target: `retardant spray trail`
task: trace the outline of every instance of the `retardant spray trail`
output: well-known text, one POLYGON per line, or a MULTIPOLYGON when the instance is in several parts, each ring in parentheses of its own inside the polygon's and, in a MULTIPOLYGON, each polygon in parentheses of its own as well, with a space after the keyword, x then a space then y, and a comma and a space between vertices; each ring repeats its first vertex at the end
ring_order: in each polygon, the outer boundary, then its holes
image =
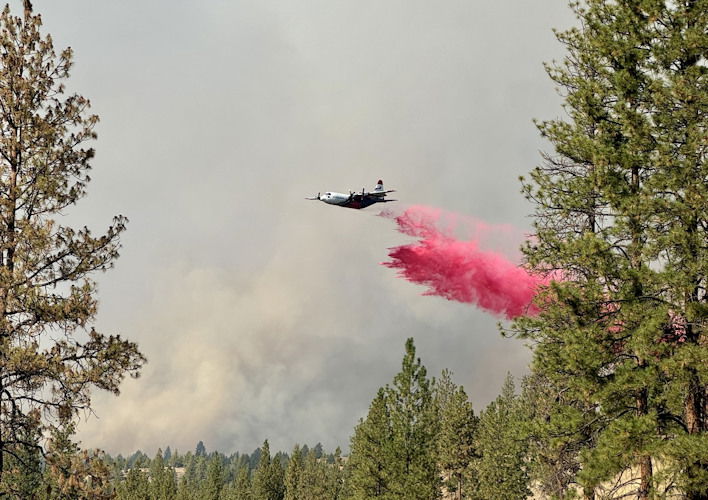
POLYGON ((429 286, 424 294, 440 296, 450 300, 473 304, 495 314, 510 319, 526 314, 533 314, 537 312, 532 300, 539 286, 548 282, 543 278, 534 275, 498 251, 486 250, 492 240, 510 232, 510 226, 492 226, 482 222, 429 207, 417 205, 409 207, 403 214, 397 215, 391 212, 382 212, 381 216, 392 219, 397 223, 399 232, 418 238, 418 242, 392 248, 389 253, 390 261, 381 263, 389 268, 398 269, 398 275, 414 283, 429 286), (461 228, 469 234, 468 238, 462 239, 454 234, 461 228))

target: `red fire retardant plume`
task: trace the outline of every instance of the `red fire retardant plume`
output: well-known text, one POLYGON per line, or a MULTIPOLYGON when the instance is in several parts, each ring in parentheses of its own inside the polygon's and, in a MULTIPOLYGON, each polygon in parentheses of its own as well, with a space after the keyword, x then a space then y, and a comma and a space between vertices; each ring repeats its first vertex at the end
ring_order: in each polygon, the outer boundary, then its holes
POLYGON ((392 248, 389 253, 390 261, 382 264, 390 268, 398 269, 398 275, 414 283, 425 285, 429 288, 424 294, 440 296, 450 300, 473 304, 497 315, 511 319, 526 314, 533 314, 538 311, 531 302, 539 285, 547 283, 545 279, 534 275, 497 251, 483 249, 489 242, 510 231, 509 226, 494 226, 424 206, 411 206, 401 216, 383 211, 382 216, 393 219, 397 223, 399 232, 418 238, 418 242, 392 248), (452 233, 460 229, 460 221, 471 234, 470 239, 460 239, 452 233))

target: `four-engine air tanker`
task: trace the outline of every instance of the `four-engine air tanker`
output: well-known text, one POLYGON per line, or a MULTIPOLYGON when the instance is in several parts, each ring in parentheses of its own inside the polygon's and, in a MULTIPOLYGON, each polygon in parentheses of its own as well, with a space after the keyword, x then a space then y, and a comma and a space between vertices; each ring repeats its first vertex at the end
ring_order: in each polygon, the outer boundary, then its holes
POLYGON ((350 191, 348 194, 333 192, 318 193, 316 197, 308 197, 307 200, 318 200, 330 204, 348 208, 361 209, 380 202, 382 203, 386 202, 397 201, 392 199, 385 199, 386 194, 396 190, 384 190, 383 184, 382 180, 379 180, 374 190, 369 192, 364 189, 360 192, 354 192, 350 191))

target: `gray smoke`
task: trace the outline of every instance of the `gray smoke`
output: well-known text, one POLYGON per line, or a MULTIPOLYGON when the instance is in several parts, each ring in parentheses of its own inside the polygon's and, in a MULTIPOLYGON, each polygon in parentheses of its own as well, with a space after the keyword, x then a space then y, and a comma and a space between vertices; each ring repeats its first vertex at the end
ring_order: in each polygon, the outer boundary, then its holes
POLYGON ((560 101, 540 64, 562 54, 550 28, 570 26, 573 17, 560 3, 551 0, 467 1, 199 1, 107 2, 34 0, 58 48, 73 46, 77 61, 69 87, 90 98, 101 119, 89 195, 68 217, 99 230, 118 212, 131 218, 118 268, 100 277, 99 329, 135 339, 150 360, 141 379, 124 383, 121 397, 95 394, 95 413, 79 426, 83 445, 127 454, 139 448, 149 453, 168 445, 186 452, 202 439, 210 450, 251 451, 267 437, 273 448, 289 450, 295 442, 347 447, 351 431, 377 391, 398 371, 406 337, 414 336, 419 355, 433 376, 449 367, 480 409, 495 396, 507 371, 524 374, 530 355, 520 341, 501 339, 493 319, 471 307, 421 295, 423 289, 394 278, 395 273, 380 266, 390 247, 409 241, 388 221, 374 216, 376 207, 361 211, 340 209, 302 199, 320 191, 371 188, 380 177, 404 203, 422 203, 528 229, 530 208, 519 193, 517 177, 534 167, 544 146, 530 120, 556 117, 560 101))

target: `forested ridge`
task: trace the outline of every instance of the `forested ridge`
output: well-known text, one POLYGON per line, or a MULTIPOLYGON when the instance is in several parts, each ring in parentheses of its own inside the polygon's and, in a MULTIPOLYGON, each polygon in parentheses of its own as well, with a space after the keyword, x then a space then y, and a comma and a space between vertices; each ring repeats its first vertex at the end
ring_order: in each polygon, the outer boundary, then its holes
POLYGON ((516 394, 512 376, 508 376, 498 398, 477 417, 463 388, 454 383, 450 371, 444 370, 439 378, 428 377, 426 369, 416 354, 413 338, 406 342, 401 369, 390 384, 379 389, 367 414, 354 429, 348 453, 344 455, 339 447, 328 453, 319 442, 312 447, 296 444, 290 452, 271 452, 268 440, 252 453, 225 454, 217 451, 208 452, 203 442, 199 442, 194 451, 180 453, 168 447, 151 457, 138 450, 129 457, 102 455, 109 472, 109 488, 120 499, 266 499, 362 499, 379 497, 412 499, 451 498, 522 498, 529 492, 530 478, 526 465, 528 436, 525 423, 530 416, 522 402, 524 396, 516 394))

